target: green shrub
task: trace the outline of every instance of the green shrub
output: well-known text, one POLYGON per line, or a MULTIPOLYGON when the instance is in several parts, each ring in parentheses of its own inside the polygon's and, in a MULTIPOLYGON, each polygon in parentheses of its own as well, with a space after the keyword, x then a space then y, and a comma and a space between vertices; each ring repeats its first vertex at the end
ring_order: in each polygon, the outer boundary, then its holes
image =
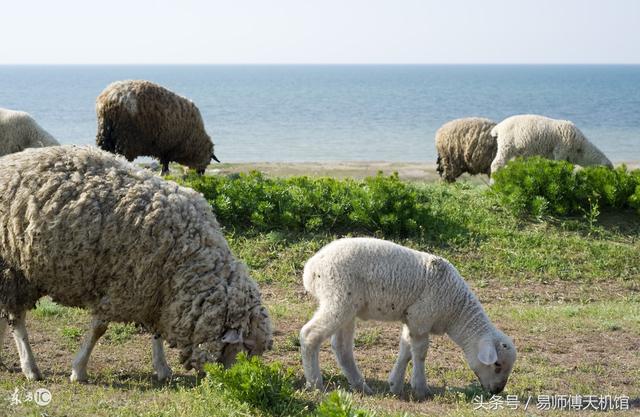
POLYGON ((202 193, 212 206, 219 221, 227 227, 259 231, 314 232, 360 232, 393 236, 421 236, 428 224, 433 223, 427 204, 429 198, 414 186, 400 180, 397 174, 386 177, 381 174, 363 180, 301 177, 281 178, 268 178, 258 172, 230 176, 191 176, 178 181, 202 193))
POLYGON ((374 417, 375 413, 370 412, 363 410, 354 408, 351 395, 342 391, 334 391, 329 394, 326 397, 318 406, 315 413, 315 417, 374 417))
POLYGON ((638 185, 640 185, 640 171, 628 172, 624 165, 613 170, 602 166, 592 166, 577 170, 570 162, 549 160, 537 157, 526 159, 518 158, 494 174, 493 178, 495 182, 492 188, 499 196, 504 204, 518 214, 528 213, 538 216, 545 214, 565 216, 570 215, 578 215, 591 216, 603 209, 625 209, 638 203, 638 185))
POLYGON ((245 353, 238 354, 237 363, 229 369, 225 370, 220 364, 206 364, 205 369, 207 376, 205 383, 212 384, 216 386, 233 400, 248 404, 270 415, 278 416, 291 415, 302 415, 308 405, 295 397, 294 374, 292 370, 285 370, 280 363, 265 364, 257 355, 248 359, 245 353))

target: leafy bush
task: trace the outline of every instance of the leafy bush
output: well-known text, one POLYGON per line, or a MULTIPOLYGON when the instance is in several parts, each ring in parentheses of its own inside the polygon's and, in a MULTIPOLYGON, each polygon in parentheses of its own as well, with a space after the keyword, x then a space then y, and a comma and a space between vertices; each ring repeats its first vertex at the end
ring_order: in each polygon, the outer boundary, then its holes
POLYGON ((396 236, 418 236, 423 233, 426 225, 432 222, 427 203, 427 196, 412 185, 400 180, 397 174, 386 177, 381 174, 360 181, 351 179, 340 180, 326 177, 320 178, 301 177, 281 178, 268 178, 258 172, 230 176, 190 176, 180 182, 202 193, 212 206, 219 221, 225 226, 243 229, 251 228, 256 231, 278 230, 292 232, 362 232, 396 236))
POLYGON ((376 413, 367 412, 367 411, 354 408, 352 398, 350 395, 342 391, 334 391, 329 394, 326 397, 318 406, 315 413, 315 416, 320 417, 374 417, 376 413))
POLYGON ((628 172, 624 165, 613 170, 602 166, 595 166, 576 169, 570 162, 549 160, 537 157, 526 159, 518 158, 493 175, 494 183, 493 190, 498 193, 503 203, 517 213, 527 212, 537 216, 545 214, 560 215, 584 215, 589 216, 601 209, 623 209, 640 203, 640 192, 637 188, 640 184, 640 171, 628 172))
POLYGON ((238 354, 237 363, 226 371, 220 364, 206 364, 205 369, 207 376, 206 383, 215 385, 233 400, 248 404, 270 415, 280 416, 289 415, 299 415, 306 409, 306 404, 294 396, 295 391, 294 384, 294 374, 292 370, 285 370, 281 364, 277 363, 265 364, 257 355, 249 359, 245 353, 238 354))

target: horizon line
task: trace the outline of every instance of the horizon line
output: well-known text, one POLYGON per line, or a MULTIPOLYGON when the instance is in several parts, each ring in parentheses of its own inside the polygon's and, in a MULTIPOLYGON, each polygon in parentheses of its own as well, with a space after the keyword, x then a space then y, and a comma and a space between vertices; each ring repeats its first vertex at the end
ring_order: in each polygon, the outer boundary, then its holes
POLYGON ((639 66, 640 62, 631 62, 627 63, 613 62, 609 63, 597 62, 578 62, 574 63, 570 62, 566 63, 556 62, 541 63, 535 62, 530 63, 526 62, 485 63, 479 62, 453 63, 417 63, 413 62, 387 63, 378 63, 374 62, 368 63, 342 63, 338 62, 334 63, 296 62, 268 63, 262 63, 258 62, 252 63, 192 63, 188 62, 184 63, 165 63, 161 62, 153 63, 75 63, 0 63, 0 66, 639 66))

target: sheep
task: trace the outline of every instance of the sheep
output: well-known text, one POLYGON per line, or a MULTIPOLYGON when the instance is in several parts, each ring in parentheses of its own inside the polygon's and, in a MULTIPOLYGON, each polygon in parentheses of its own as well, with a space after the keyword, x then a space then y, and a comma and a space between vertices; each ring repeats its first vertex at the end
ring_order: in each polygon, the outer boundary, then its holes
POLYGON ((59 145, 58 141, 41 127, 28 113, 2 108, 0 108, 0 156, 21 151, 27 148, 40 147, 55 146, 59 145))
POLYGON ((204 363, 218 361, 229 367, 238 351, 245 350, 253 356, 271 348, 272 328, 257 285, 249 276, 246 267, 233 256, 210 207, 202 196, 194 191, 164 180, 113 155, 92 147, 63 146, 47 149, 32 149, 0 158, 0 290, 0 317, 6 318, 14 333, 24 374, 29 380, 41 377, 30 349, 24 321, 25 314, 41 296, 47 295, 61 305, 86 308, 92 312, 91 327, 72 365, 71 381, 87 381, 86 368, 92 349, 111 321, 137 323, 156 335, 153 342, 154 363, 159 379, 169 373, 162 349, 162 340, 179 349, 181 362, 186 368, 201 371, 204 363))
POLYGON ((493 121, 485 118, 472 117, 452 120, 441 126, 436 133, 435 140, 437 152, 437 172, 446 182, 454 182, 457 177, 466 172, 473 175, 484 173, 490 176, 490 166, 495 156, 497 147, 496 140, 490 134, 492 128, 497 124, 493 121))
POLYGON ((220 162, 214 153, 214 145, 206 132, 200 112, 193 102, 168 90, 161 86, 148 81, 138 80, 116 81, 106 87, 96 99, 96 111, 98 123, 96 142, 101 149, 123 155, 131 162, 138 156, 156 157, 160 160, 163 175, 169 173, 169 162, 175 161, 196 170, 199 174, 203 174, 211 159, 220 162))
POLYGON ((320 343, 333 334, 331 343, 338 362, 352 388, 368 394, 372 393, 359 370, 353 356, 355 318, 403 322, 399 354, 388 380, 392 393, 401 394, 407 364, 411 358, 413 363, 411 383, 416 399, 424 399, 428 394, 424 365, 430 334, 446 334, 463 349, 468 364, 478 377, 483 387, 495 394, 503 390, 516 358, 516 351, 512 341, 492 324, 478 300, 454 267, 445 259, 382 240, 370 238, 343 238, 328 244, 306 262, 303 274, 304 289, 317 299, 319 306, 312 318, 300 331, 300 343, 304 373, 308 387, 322 389, 322 379, 318 358, 320 343))
POLYGON ((491 164, 491 174, 506 165, 508 161, 518 156, 532 156, 536 155, 555 160, 565 160, 581 166, 596 165, 603 165, 612 168, 612 163, 596 146, 589 142, 580 130, 571 121, 553 119, 538 115, 516 115, 508 118, 497 124, 491 131, 491 136, 497 139, 497 153, 491 164))

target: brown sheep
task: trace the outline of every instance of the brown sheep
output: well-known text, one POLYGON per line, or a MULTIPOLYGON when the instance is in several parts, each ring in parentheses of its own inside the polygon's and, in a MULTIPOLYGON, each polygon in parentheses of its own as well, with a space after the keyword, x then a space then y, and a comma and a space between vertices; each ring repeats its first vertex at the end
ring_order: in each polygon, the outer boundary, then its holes
POLYGON ((139 156, 149 156, 158 158, 162 166, 162 175, 169 172, 169 162, 174 161, 194 169, 202 175, 212 158, 219 162, 214 153, 214 146, 209 135, 206 133, 200 112, 193 102, 168 90, 161 86, 145 80, 116 81, 106 87, 96 100, 96 112, 98 121, 97 144, 103 150, 123 155, 130 161, 139 156))
POLYGON ((474 175, 482 173, 490 175, 491 164, 496 154, 497 148, 497 143, 490 133, 496 123, 486 118, 471 117, 452 120, 441 126, 436 133, 435 140, 438 155, 437 162, 437 170, 440 176, 448 182, 454 182, 456 178, 465 172, 474 175))

